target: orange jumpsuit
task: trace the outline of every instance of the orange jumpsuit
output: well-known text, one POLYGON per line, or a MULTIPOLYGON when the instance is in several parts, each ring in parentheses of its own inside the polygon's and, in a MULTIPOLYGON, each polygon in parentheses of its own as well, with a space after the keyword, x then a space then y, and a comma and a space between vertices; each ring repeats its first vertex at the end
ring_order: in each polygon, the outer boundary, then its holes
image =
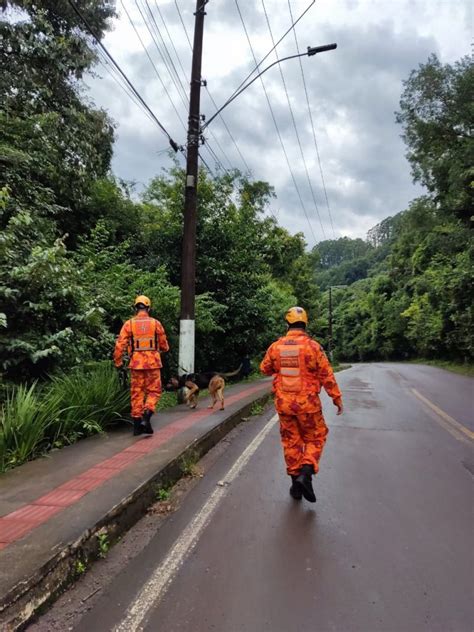
POLYGON ((133 418, 140 418, 146 409, 154 412, 161 395, 161 372, 162 364, 160 352, 165 352, 169 350, 169 346, 163 326, 158 320, 150 317, 146 311, 142 310, 138 314, 123 325, 116 343, 114 353, 114 363, 117 368, 121 368, 123 361, 123 355, 126 351, 130 356, 129 367, 131 371, 131 414, 133 418))
POLYGON ((319 469, 319 463, 326 440, 328 430, 323 416, 319 393, 322 386, 336 405, 342 403, 341 393, 336 381, 330 364, 321 346, 302 329, 290 329, 287 334, 269 347, 259 368, 265 375, 274 375, 273 390, 275 397, 275 405, 280 421, 280 432, 288 475, 298 475, 303 465, 308 464, 312 465, 316 474, 319 469))

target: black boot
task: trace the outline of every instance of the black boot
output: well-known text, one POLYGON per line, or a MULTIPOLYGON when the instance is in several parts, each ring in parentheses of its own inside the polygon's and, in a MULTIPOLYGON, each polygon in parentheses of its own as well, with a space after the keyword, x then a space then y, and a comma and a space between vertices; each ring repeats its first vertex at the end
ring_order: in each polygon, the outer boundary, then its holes
POLYGON ((312 465, 306 464, 302 466, 300 473, 296 479, 297 482, 301 485, 302 489, 302 493, 304 497, 307 501, 312 503, 316 502, 316 497, 313 489, 312 482, 312 476, 314 472, 312 465))
POLYGON ((153 412, 147 409, 148 410, 145 410, 142 416, 143 426, 143 433, 146 434, 150 435, 154 433, 154 431, 151 425, 150 420, 153 414, 153 412))
POLYGON ((133 420, 133 436, 138 436, 142 434, 144 429, 144 428, 142 424, 142 420, 143 419, 134 417, 133 420))
POLYGON ((301 485, 297 480, 297 475, 293 475, 291 476, 292 480, 292 484, 290 488, 289 492, 292 498, 296 500, 301 500, 302 498, 303 493, 303 489, 301 485))

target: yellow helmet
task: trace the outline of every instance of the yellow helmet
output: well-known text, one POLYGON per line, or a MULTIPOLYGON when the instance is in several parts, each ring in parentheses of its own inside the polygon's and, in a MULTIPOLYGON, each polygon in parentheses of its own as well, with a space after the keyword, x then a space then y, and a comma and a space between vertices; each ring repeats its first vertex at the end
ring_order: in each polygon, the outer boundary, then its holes
POLYGON ((306 325, 308 322, 308 317, 306 311, 300 307, 296 306, 291 308, 287 311, 285 315, 285 319, 287 323, 292 324, 298 322, 304 322, 306 325))
POLYGON ((134 306, 135 306, 141 303, 142 304, 146 306, 144 307, 150 308, 151 306, 151 301, 147 296, 143 295, 138 295, 140 296, 137 296, 134 302, 134 306))

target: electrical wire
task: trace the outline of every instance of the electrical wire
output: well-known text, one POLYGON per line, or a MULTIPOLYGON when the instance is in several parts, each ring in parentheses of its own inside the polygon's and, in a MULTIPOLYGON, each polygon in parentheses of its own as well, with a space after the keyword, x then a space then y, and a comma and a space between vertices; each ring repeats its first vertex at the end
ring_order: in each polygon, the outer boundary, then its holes
POLYGON ((208 171, 210 172, 213 177, 215 177, 215 175, 214 173, 205 160, 202 155, 200 151, 198 154, 200 159, 205 166, 208 171))
MULTIPOLYGON (((182 79, 186 74, 181 65, 182 74, 179 73, 173 60, 160 28, 157 23, 152 9, 148 0, 144 0, 148 9, 148 11, 153 21, 153 23, 158 34, 167 57, 170 67, 184 97, 185 100, 189 106, 188 90, 184 87, 182 79)), ((174 44, 170 36, 168 28, 157 3, 155 0, 155 5, 172 45, 174 48, 174 44)))
POLYGON ((97 44, 117 70, 126 82, 128 86, 138 100, 144 107, 161 130, 167 137, 174 151, 178 151, 178 146, 164 126, 159 120, 151 109, 125 73, 102 42, 87 20, 74 3, 70 0, 67 1, 73 10, 86 27, 88 31, 95 40, 97 44))
MULTIPOLYGON (((315 242, 317 242, 317 240, 314 232, 305 206, 289 160, 287 152, 280 132, 270 100, 262 76, 260 79, 265 96, 271 115, 287 164, 297 194, 302 208, 306 217, 309 227, 315 242)), ((235 2, 247 40, 251 50, 255 63, 257 63, 255 54, 242 13, 241 12, 238 0, 235 0, 235 2)))
MULTIPOLYGON (((309 98, 305 77, 304 70, 301 58, 299 58, 299 62, 304 89, 307 106, 312 130, 312 134, 318 162, 327 208, 331 226, 333 238, 336 239, 332 216, 325 182, 319 150, 316 136, 315 129, 309 98)), ((297 52, 300 52, 296 28, 293 30, 297 52)), ((290 0, 288 0, 288 6, 291 20, 293 21, 293 14, 290 0)))
MULTIPOLYGON (((246 169, 247 173, 251 174, 251 170, 242 154, 240 149, 226 122, 222 115, 223 114, 219 114, 219 118, 221 119, 223 124, 237 151, 246 169)), ((215 108, 217 109, 217 105, 211 94, 209 90, 206 85, 206 90, 209 97, 215 108)))
POLYGON ((229 170, 224 166, 219 158, 213 149, 209 144, 207 141, 204 145, 215 161, 218 167, 220 164, 220 166, 224 172, 228 174, 229 170))
MULTIPOLYGON (((186 94, 185 89, 167 46, 163 36, 154 16, 150 4, 145 0, 145 5, 140 6, 136 0, 135 4, 145 25, 173 83, 186 110, 188 109, 189 103, 189 99, 186 94), (167 58, 160 47, 155 36, 160 39, 162 47, 165 51, 167 58)), ((153 66, 172 105, 186 133, 186 127, 160 76, 158 71, 149 54, 135 26, 131 17, 123 4, 122 0, 122 4, 148 58, 153 66)), ((169 32, 160 10, 159 13, 169 37, 169 32)), ((217 163, 225 170, 225 167, 216 156, 217 163)), ((179 62, 183 71, 182 64, 179 62)), ((204 163, 208 169, 207 163, 204 163)))
POLYGON ((117 72, 107 59, 105 55, 101 54, 100 49, 97 49, 98 54, 99 62, 113 80, 123 91, 137 107, 143 113, 147 116, 150 121, 154 124, 154 121, 147 110, 146 110, 127 87, 127 85, 120 80, 120 75, 117 75, 117 72))
MULTIPOLYGON (((222 114, 219 115, 219 116, 231 140, 237 151, 241 160, 245 167, 246 171, 250 174, 251 170, 243 155, 222 114)), ((192 54, 193 48, 182 14, 179 6, 177 0, 174 0, 174 3, 191 52, 192 54)), ((208 95, 211 101, 216 109, 217 111, 217 105, 207 85, 205 88, 208 95)), ((225 156, 230 166, 232 162, 225 156)), ((215 139, 217 144, 217 139, 215 139)))
POLYGON ((221 108, 222 110, 229 103, 240 89, 245 85, 248 80, 260 67, 263 63, 271 54, 275 49, 283 40, 287 36, 290 31, 294 29, 296 25, 304 16, 314 4, 315 4, 316 0, 312 0, 308 6, 298 18, 291 25, 280 38, 277 42, 263 58, 257 63, 255 55, 254 57, 254 61, 256 65, 254 68, 240 84, 229 97, 226 101, 221 108))
MULTIPOLYGON (((188 104, 189 104, 189 100, 181 78, 186 76, 186 72, 184 68, 172 38, 166 22, 158 4, 156 1, 154 3, 161 21, 163 25, 177 61, 181 70, 181 75, 177 70, 164 39, 161 35, 161 30, 159 33, 161 40, 173 69, 181 87, 183 93, 188 104)), ((210 132, 211 136, 232 169, 232 165, 225 152, 214 134, 210 132)), ((145 0, 150 14, 151 15, 156 26, 160 30, 153 16, 152 10, 147 0, 145 0)), ((226 171, 227 170, 221 160, 214 154, 214 158, 221 167, 226 171)))
POLYGON ((171 97, 163 80, 144 43, 136 26, 123 1, 121 0, 122 6, 133 29, 139 40, 141 45, 151 64, 171 105, 175 112, 185 132, 186 132, 186 127, 184 122, 176 106, 171 97))
POLYGON ((147 10, 138 3, 138 0, 135 0, 135 4, 146 27, 149 33, 155 47, 174 85, 180 99, 186 112, 188 109, 188 105, 187 96, 180 85, 179 82, 174 75, 165 56, 158 43, 156 38, 157 34, 161 39, 161 33, 158 33, 156 22, 153 15, 151 15, 151 21, 146 16, 147 10))
MULTIPOLYGON (((319 221, 324 239, 326 239, 326 235, 320 214, 309 172, 302 146, 294 114, 285 79, 282 66, 280 63, 278 66, 289 109, 296 137, 305 170, 308 183, 311 193, 315 208, 319 221)), ((278 61, 279 59, 271 27, 265 3, 265 0, 261 0, 264 13, 270 35, 275 51, 275 55, 278 61)))

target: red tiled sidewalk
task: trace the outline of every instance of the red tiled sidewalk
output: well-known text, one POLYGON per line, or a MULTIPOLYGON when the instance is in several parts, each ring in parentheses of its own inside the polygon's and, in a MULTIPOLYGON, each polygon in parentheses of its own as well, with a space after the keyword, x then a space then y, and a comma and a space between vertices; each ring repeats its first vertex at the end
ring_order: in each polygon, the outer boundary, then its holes
MULTIPOLYGON (((19 540, 63 510, 81 500, 85 495, 99 487, 147 455, 157 450, 173 438, 212 415, 214 411, 206 409, 201 409, 193 412, 188 412, 175 421, 156 431, 153 436, 136 440, 133 444, 118 452, 113 456, 101 461, 83 472, 49 491, 30 503, 0 518, 0 551, 13 542, 19 540)), ((260 382, 226 398, 227 407, 254 394, 263 393, 262 383, 260 382)), ((265 388, 269 390, 269 383, 265 388)))

